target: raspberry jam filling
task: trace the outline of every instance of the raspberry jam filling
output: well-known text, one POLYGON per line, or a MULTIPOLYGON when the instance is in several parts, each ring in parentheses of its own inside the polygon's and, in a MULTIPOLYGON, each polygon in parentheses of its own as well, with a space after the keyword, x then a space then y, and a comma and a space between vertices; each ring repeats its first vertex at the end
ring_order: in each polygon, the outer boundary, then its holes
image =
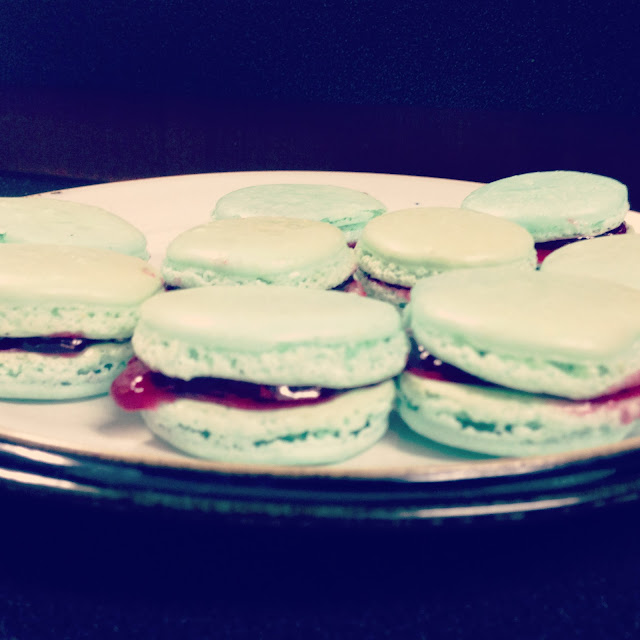
POLYGON ((233 408, 248 410, 282 409, 324 402, 339 394, 339 390, 317 387, 272 386, 224 379, 204 377, 196 378, 189 381, 169 377, 151 370, 147 365, 137 358, 133 358, 128 364, 126 369, 114 381, 111 388, 111 394, 117 404, 125 411, 153 410, 163 403, 173 402, 180 398, 185 398, 216 403, 233 408))
POLYGON ((31 337, 4 337, 0 338, 0 351, 21 351, 34 353, 38 353, 44 355, 73 356, 79 354, 92 345, 108 342, 120 343, 125 341, 89 339, 81 336, 67 335, 57 335, 53 336, 31 337))
POLYGON ((360 282, 351 275, 346 281, 334 288, 334 290, 342 291, 348 293, 353 293, 361 296, 366 297, 366 293, 360 282))
POLYGON ((565 245, 579 241, 588 239, 592 237, 602 237, 612 235, 617 235, 626 234, 628 230, 626 223, 622 223, 621 225, 605 233, 598 236, 588 236, 573 238, 554 240, 546 242, 536 243, 535 247, 537 254, 538 264, 541 264, 549 254, 565 245))
POLYGON ((411 288, 399 285, 388 283, 373 277, 363 272, 360 272, 360 277, 364 277, 371 281, 376 283, 380 286, 388 289, 394 291, 398 295, 408 302, 410 301, 411 292, 411 288))
POLYGON ((411 343, 411 349, 406 369, 410 373, 414 375, 435 380, 464 384, 486 386, 498 386, 487 381, 483 380, 456 367, 440 360, 428 352, 420 345, 418 345, 412 338, 411 343))

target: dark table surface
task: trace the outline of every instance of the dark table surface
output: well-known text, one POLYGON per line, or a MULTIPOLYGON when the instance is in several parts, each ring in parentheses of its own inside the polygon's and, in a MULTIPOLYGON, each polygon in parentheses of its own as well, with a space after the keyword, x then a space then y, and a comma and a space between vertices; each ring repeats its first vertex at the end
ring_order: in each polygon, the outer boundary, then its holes
MULTIPOLYGON (((438 525, 402 522, 395 526, 348 523, 245 522, 213 515, 108 504, 38 492, 22 484, 0 482, 0 638, 20 640, 43 638, 401 638, 635 638, 640 634, 640 505, 636 501, 575 511, 532 514, 521 519, 472 520, 438 525)), ((21 174, 0 175, 0 194, 15 196, 84 184, 89 181, 21 174)))

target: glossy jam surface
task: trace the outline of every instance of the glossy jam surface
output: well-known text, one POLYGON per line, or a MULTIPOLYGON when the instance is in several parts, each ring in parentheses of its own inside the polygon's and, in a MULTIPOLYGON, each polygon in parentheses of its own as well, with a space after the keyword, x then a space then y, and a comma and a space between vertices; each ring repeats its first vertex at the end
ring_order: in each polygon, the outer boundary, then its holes
POLYGON ((55 336, 33 337, 6 337, 0 338, 0 351, 24 351, 34 353, 39 353, 44 355, 73 356, 79 354, 87 348, 95 344, 107 342, 103 340, 88 339, 80 336, 64 335, 59 335, 55 336))
POLYGON ((413 340, 411 342, 411 350, 406 369, 414 375, 435 380, 473 385, 490 386, 497 386, 492 383, 488 382, 461 370, 450 364, 443 362, 428 352, 413 340))
POLYGON ((319 403, 330 399, 341 392, 332 389, 309 387, 272 386, 215 378, 195 378, 189 381, 172 378, 151 370, 139 359, 133 358, 124 370, 112 384, 111 393, 117 404, 125 411, 153 410, 163 403, 172 402, 180 398, 186 398, 215 403, 238 409, 252 410, 281 409, 319 403))
MULTIPOLYGON (((541 264, 549 254, 565 245, 579 241, 589 239, 589 237, 581 237, 577 238, 573 238, 549 241, 549 242, 536 243, 535 247, 537 254, 538 264, 541 264)), ((626 234, 628 229, 626 223, 624 223, 619 226, 597 237, 626 234)))

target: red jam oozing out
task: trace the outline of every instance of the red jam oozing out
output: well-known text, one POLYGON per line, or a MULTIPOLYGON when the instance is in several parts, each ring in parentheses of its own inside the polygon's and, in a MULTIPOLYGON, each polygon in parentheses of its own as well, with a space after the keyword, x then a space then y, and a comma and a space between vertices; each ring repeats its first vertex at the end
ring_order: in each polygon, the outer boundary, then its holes
POLYGON ((127 411, 153 410, 163 403, 172 402, 180 398, 187 398, 215 403, 238 409, 251 410, 281 409, 319 403, 329 400, 341 391, 316 387, 300 387, 272 386, 215 378, 200 377, 187 381, 169 377, 153 371, 139 359, 133 358, 128 364, 126 369, 114 381, 111 388, 112 397, 121 408, 127 411))
POLYGON ((360 282, 352 276, 343 283, 334 289, 341 291, 348 293, 351 293, 365 297, 366 297, 366 293, 360 282))
POLYGON ((19 351, 67 357, 72 357, 81 353, 87 348, 95 344, 108 342, 104 340, 98 340, 85 338, 79 335, 63 334, 56 334, 56 335, 36 337, 4 337, 0 338, 0 351, 19 351))
MULTIPOLYGON (((538 264, 541 264, 549 254, 565 245, 579 241, 588 239, 592 236, 584 236, 586 237, 573 238, 556 240, 540 243, 536 243, 535 248, 536 248, 538 264)), ((627 233, 627 227, 626 223, 622 223, 621 225, 597 237, 602 237, 612 235, 619 235, 627 233)))

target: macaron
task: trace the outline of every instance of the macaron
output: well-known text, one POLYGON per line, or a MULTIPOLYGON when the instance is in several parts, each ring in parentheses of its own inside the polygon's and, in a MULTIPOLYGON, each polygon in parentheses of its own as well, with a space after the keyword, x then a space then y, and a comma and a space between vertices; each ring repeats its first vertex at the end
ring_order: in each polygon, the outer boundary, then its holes
POLYGON ((540 252, 541 261, 550 251, 558 248, 558 241, 590 238, 615 231, 623 232, 625 217, 629 210, 627 186, 612 178, 589 173, 574 171, 541 171, 511 176, 491 182, 472 191, 462 202, 462 207, 495 215, 515 222, 526 228, 533 236, 540 252), (553 245, 543 245, 554 241, 553 245))
POLYGON ((540 267, 542 271, 554 274, 569 274, 596 278, 619 283, 640 290, 640 236, 633 233, 629 234, 606 236, 591 239, 587 242, 576 242, 560 248, 547 257, 540 267))
POLYGON ((143 303, 133 340, 136 357, 112 385, 112 397, 124 410, 139 411, 152 432, 178 449, 195 457, 228 462, 278 464, 322 464, 346 459, 370 447, 385 434, 396 391, 392 378, 404 369, 408 353, 408 341, 397 310, 385 303, 339 292, 295 287, 222 286, 167 291, 143 303))
POLYGON ((497 268, 452 272, 421 281, 414 287, 410 304, 405 308, 405 319, 419 352, 399 379, 399 413, 412 430, 444 444, 495 455, 525 455, 562 451, 620 440, 640 427, 640 291, 602 280, 538 271, 528 272, 497 268))
POLYGON ((89 397, 107 393, 113 380, 124 368, 132 353, 130 339, 137 321, 140 303, 163 288, 161 278, 144 260, 108 250, 74 246, 34 244, 0 244, 0 397, 6 399, 37 400, 63 400, 89 397))
POLYGON ((141 231, 124 219, 102 208, 86 204, 43 197, 0 197, 0 243, 25 243, 74 245, 106 249, 147 260, 149 256, 146 238, 141 231))
POLYGON ((417 207, 389 212, 370 221, 366 226, 355 248, 358 269, 356 277, 368 295, 404 307, 410 298, 410 291, 419 279, 448 271, 502 265, 531 270, 537 265, 532 235, 518 224, 487 214, 460 208, 438 207, 417 207))
POLYGON ((355 269, 353 250, 348 247, 340 230, 330 224, 311 220, 280 217, 217 219, 182 233, 168 245, 162 267, 162 274, 167 284, 176 288, 187 288, 210 285, 233 285, 258 284, 292 286, 326 289, 337 287, 348 281, 355 269))
POLYGON ((266 184, 246 187, 230 192, 218 200, 212 213, 213 219, 240 218, 262 216, 274 216, 294 218, 302 218, 331 223, 343 232, 348 243, 355 243, 366 223, 370 220, 386 211, 386 205, 367 193, 340 186, 311 184, 266 184))

